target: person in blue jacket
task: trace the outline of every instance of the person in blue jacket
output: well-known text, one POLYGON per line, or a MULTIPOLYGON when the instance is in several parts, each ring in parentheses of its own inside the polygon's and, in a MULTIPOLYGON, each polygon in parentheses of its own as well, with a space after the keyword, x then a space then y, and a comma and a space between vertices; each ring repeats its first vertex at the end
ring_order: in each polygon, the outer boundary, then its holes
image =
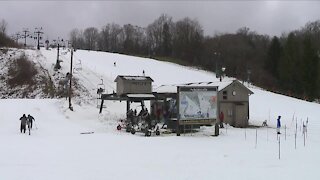
POLYGON ((281 124, 281 120, 280 122, 281 116, 278 116, 277 123, 277 134, 281 134, 280 132, 281 124))

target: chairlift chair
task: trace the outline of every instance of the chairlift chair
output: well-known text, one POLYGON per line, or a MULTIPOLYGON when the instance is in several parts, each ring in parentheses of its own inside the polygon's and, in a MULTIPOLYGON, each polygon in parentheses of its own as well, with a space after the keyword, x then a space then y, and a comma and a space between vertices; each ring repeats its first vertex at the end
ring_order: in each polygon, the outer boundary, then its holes
MULTIPOLYGON (((78 60, 79 62, 75 64, 75 67, 77 71, 83 70, 82 69, 82 64, 80 59, 78 60)), ((103 85, 103 80, 102 83, 103 85)))
POLYGON ((66 50, 65 52, 61 52, 62 55, 67 55, 68 52, 66 50))
POLYGON ((103 82, 103 79, 101 79, 101 83, 97 85, 97 94, 101 95, 105 90, 105 86, 103 82))
POLYGON ((75 68, 73 68, 73 72, 72 70, 73 74, 78 74, 78 70, 75 68))
MULTIPOLYGON (((101 83, 97 85, 97 95, 98 93, 97 102, 97 108, 100 108, 102 99, 101 98, 102 93, 106 92, 105 91, 105 86, 103 82, 103 79, 101 79, 101 83)), ((102 108, 105 108, 106 107, 104 104, 102 108)))

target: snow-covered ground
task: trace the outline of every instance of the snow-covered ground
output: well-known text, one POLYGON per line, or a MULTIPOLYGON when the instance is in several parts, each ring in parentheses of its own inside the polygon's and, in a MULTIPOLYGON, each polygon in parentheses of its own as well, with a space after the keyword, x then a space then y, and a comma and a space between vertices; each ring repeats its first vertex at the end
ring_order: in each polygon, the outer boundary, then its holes
MULTIPOLYGON (((250 86, 254 94, 250 96, 250 123, 254 125, 261 125, 262 121, 267 120, 271 128, 251 128, 241 129, 229 127, 220 130, 220 136, 212 138, 213 131, 212 127, 202 127, 198 133, 183 135, 178 137, 174 134, 164 135, 157 137, 145 137, 141 134, 132 135, 125 132, 116 131, 117 120, 125 115, 125 104, 111 101, 106 103, 107 108, 99 116, 96 101, 96 89, 102 78, 108 93, 116 90, 114 80, 117 75, 142 75, 142 70, 154 80, 154 88, 164 85, 197 82, 217 81, 213 73, 169 63, 117 54, 79 50, 74 53, 74 65, 78 70, 74 75, 77 80, 86 90, 82 96, 73 99, 74 112, 69 111, 67 99, 0 99, 0 140, 1 144, 0 153, 0 179, 39 180, 44 179, 48 180, 65 179, 71 180, 134 179, 244 179, 248 180, 265 179, 305 179, 316 180, 320 179, 320 175, 317 171, 320 163, 320 105, 272 93, 250 86), (35 126, 30 135, 19 133, 20 123, 19 119, 23 113, 32 115, 36 118, 35 126), (279 161, 279 146, 274 128, 277 115, 282 115, 281 158, 279 161), (308 134, 304 145, 301 126, 308 118, 308 134), (297 147, 295 150, 295 122, 298 122, 297 147), (96 133, 90 134, 79 134, 92 131, 96 133)), ((56 50, 44 51, 26 50, 27 56, 47 70, 50 75, 56 73, 53 69, 56 59, 56 50)), ((61 56, 63 61, 60 73, 64 74, 69 71, 70 52, 61 56)), ((79 93, 84 89, 78 89, 79 93)))

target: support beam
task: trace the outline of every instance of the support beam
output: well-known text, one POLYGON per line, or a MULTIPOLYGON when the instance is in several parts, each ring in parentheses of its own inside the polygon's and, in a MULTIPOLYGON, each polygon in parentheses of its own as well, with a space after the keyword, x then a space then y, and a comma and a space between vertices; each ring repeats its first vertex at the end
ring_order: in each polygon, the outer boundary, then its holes
POLYGON ((102 112, 104 100, 102 98, 101 100, 101 104, 99 113, 101 114, 102 112))
POLYGON ((69 75, 70 75, 69 79, 70 77, 69 92, 69 108, 72 112, 73 110, 72 104, 71 102, 72 88, 72 73, 73 67, 72 69, 73 59, 73 49, 71 49, 71 57, 70 70, 69 75))
POLYGON ((141 105, 142 109, 145 109, 144 101, 141 101, 141 105))
POLYGON ((127 109, 126 114, 128 119, 128 114, 127 113, 129 112, 130 108, 130 101, 127 101, 127 106, 126 111, 127 109))

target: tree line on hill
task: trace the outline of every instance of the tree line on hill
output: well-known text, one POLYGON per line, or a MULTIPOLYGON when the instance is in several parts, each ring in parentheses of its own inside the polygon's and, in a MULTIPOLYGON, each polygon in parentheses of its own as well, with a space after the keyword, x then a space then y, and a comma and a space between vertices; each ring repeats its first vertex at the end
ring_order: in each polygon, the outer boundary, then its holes
MULTIPOLYGON (((245 81, 249 81, 253 84, 268 90, 287 95, 311 101, 319 100, 320 94, 320 20, 308 23, 303 27, 288 33, 284 33, 279 37, 259 34, 246 27, 239 28, 235 33, 221 33, 210 36, 205 36, 202 27, 198 21, 187 17, 174 22, 170 16, 163 14, 146 27, 141 27, 128 24, 121 26, 115 23, 108 24, 99 29, 95 27, 89 27, 83 30, 73 29, 70 33, 70 40, 74 48, 79 49, 106 51, 146 57, 150 57, 196 67, 215 72, 220 76, 222 67, 226 68, 224 74, 245 81)), ((6 36, 6 23, 3 19, 0 23, 0 46, 16 46, 15 42, 6 36)))
POLYGON ((106 25, 100 29, 93 27, 89 27, 83 30, 73 29, 70 34, 70 39, 74 48, 90 50, 96 50, 148 57, 164 60, 177 62, 185 65, 194 66, 221 74, 221 68, 225 67, 225 75, 237 78, 244 81, 249 81, 253 84, 278 93, 289 95, 295 97, 312 101, 320 98, 320 65, 319 61, 320 53, 320 21, 310 22, 306 24, 303 28, 288 33, 284 33, 279 37, 271 37, 267 35, 262 35, 255 32, 246 27, 239 28, 236 33, 222 33, 211 36, 204 36, 203 29, 198 21, 187 17, 178 21, 174 22, 170 16, 163 14, 145 28, 128 24, 121 26, 114 23, 106 25))

